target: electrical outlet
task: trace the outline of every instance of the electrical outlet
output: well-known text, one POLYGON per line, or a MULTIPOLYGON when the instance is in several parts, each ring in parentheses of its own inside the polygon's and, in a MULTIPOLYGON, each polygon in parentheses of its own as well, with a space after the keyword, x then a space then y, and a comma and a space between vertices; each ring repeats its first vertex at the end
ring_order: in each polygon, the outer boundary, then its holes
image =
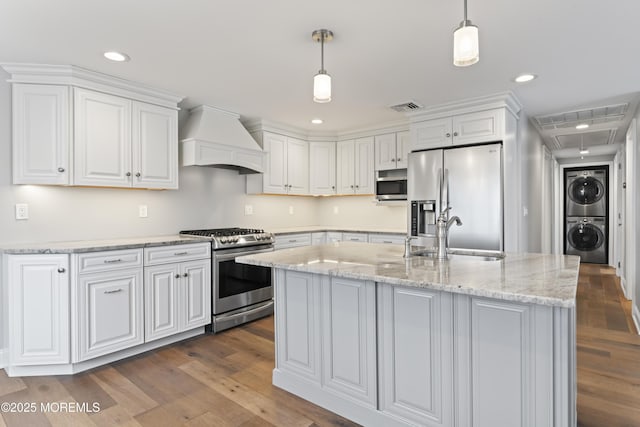
POLYGON ((339 212, 339 208, 338 206, 334 206, 333 208, 333 212, 334 214, 338 214, 339 212))
POLYGON ((18 220, 27 220, 29 217, 28 208, 28 204, 16 204, 15 207, 15 218, 18 220))
POLYGON ((244 208, 244 214, 247 215, 253 215, 253 206, 251 205, 245 205, 244 208))
POLYGON ((148 215, 148 210, 147 205, 139 205, 139 217, 142 218, 146 218, 148 215))
POLYGON ((289 214, 292 215, 294 214, 294 208, 293 206, 289 206, 289 214))

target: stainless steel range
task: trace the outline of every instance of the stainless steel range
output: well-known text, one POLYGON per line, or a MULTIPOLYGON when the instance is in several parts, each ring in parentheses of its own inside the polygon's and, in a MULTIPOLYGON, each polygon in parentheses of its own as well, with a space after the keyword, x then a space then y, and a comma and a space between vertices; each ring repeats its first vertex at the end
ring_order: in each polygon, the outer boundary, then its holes
POLYGON ((249 254, 272 251, 275 238, 272 234, 259 229, 229 228, 219 229, 189 230, 180 232, 181 235, 205 237, 209 237, 212 241, 212 325, 207 329, 215 333, 268 315, 273 314, 273 292, 271 268, 238 264, 234 261, 236 257, 249 254))

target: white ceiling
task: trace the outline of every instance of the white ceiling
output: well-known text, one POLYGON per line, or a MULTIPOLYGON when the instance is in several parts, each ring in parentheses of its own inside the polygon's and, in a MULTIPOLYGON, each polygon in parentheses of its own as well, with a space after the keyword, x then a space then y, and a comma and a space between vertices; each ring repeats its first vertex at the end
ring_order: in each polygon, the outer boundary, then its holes
POLYGON ((246 120, 261 118, 312 131, 339 132, 404 118, 388 106, 411 100, 427 106, 509 90, 520 99, 528 116, 562 112, 613 97, 631 96, 640 90, 640 55, 637 28, 640 4, 637 0, 619 0, 613 3, 600 0, 468 0, 469 17, 480 29, 480 63, 463 69, 452 66, 452 32, 462 19, 462 0, 411 0, 393 1, 371 0, 325 0, 321 2, 294 0, 55 0, 1 0, 0 5, 0 62, 71 64, 163 88, 186 97, 181 106, 186 109, 203 103, 239 113, 246 120), (312 102, 312 79, 320 65, 320 46, 311 39, 312 31, 323 27, 334 31, 334 39, 325 46, 325 67, 333 79, 333 101, 327 105, 312 102), (133 58, 128 63, 111 63, 101 57, 104 50, 121 50, 133 58), (541 76, 533 82, 518 86, 511 79, 524 71, 541 76), (324 125, 310 125, 310 118, 324 118, 324 125))

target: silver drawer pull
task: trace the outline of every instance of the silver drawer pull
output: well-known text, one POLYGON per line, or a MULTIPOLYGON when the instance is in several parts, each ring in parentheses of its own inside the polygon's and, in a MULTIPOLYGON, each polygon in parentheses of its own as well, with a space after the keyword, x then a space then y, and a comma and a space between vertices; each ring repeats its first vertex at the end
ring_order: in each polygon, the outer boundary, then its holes
POLYGON ((65 268, 61 267, 57 269, 57 272, 60 273, 64 273, 66 271, 65 268))
POLYGON ((104 260, 104 263, 110 264, 111 263, 117 263, 122 262, 122 259, 114 259, 110 260, 104 260))
POLYGON ((350 241, 358 241, 361 239, 355 238, 350 238, 350 241))
POLYGON ((174 253, 175 256, 188 255, 188 252, 186 251, 182 252, 178 252, 174 253))
POLYGON ((122 288, 118 288, 118 289, 106 291, 104 291, 104 294, 112 294, 122 292, 123 290, 122 288))
POLYGON ((392 241, 384 240, 383 243, 385 243, 389 244, 394 243, 392 241))
POLYGON ((294 239, 292 239, 288 241, 290 242, 288 243, 295 243, 298 241, 294 239))

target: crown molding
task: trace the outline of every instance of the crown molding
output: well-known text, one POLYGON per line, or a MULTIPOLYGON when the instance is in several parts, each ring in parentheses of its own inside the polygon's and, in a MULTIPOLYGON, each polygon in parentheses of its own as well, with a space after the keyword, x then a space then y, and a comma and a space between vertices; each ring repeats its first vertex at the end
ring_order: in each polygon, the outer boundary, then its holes
POLYGON ((112 76, 71 65, 30 64, 16 63, 2 63, 0 66, 12 76, 7 81, 11 83, 42 84, 51 84, 66 85, 85 88, 167 107, 175 109, 180 109, 176 106, 184 97, 156 88, 121 78, 112 76))
POLYGON ((498 108, 504 108, 512 114, 517 119, 522 109, 522 104, 511 91, 506 91, 488 95, 451 102, 430 107, 406 114, 412 123, 422 121, 475 112, 498 108))

